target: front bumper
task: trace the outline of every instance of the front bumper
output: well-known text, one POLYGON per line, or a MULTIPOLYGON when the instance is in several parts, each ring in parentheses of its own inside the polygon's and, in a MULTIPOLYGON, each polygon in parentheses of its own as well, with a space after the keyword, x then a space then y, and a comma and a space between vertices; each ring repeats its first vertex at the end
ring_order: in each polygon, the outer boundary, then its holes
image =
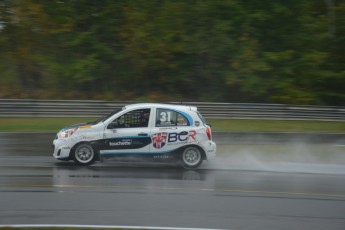
POLYGON ((70 152, 72 148, 71 143, 66 139, 55 139, 53 142, 53 157, 57 159, 64 160, 65 160, 69 159, 70 155, 70 152))

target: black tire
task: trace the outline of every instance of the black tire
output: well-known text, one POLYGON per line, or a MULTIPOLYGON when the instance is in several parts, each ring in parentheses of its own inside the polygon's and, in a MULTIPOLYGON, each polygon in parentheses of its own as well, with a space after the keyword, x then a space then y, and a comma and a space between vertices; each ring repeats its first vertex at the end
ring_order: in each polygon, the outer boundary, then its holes
POLYGON ((89 165, 93 164, 96 158, 96 155, 94 150, 90 144, 86 143, 82 143, 76 147, 72 155, 72 158, 75 163, 79 165, 89 165))
POLYGON ((194 146, 188 146, 190 147, 186 147, 183 151, 181 157, 182 166, 185 168, 190 169, 199 167, 203 161, 204 157, 203 158, 202 150, 194 146))

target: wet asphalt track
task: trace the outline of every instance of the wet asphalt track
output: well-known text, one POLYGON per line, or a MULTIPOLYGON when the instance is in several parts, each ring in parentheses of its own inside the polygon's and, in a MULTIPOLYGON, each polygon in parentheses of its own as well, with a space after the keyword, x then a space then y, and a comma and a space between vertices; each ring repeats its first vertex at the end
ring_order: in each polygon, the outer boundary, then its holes
MULTIPOLYGON (((236 229, 345 229, 345 168, 341 157, 333 162, 325 164, 321 162, 271 162, 263 166, 252 161, 243 161, 237 157, 237 162, 227 164, 223 163, 231 153, 222 151, 216 161, 205 163, 201 169, 190 171, 171 165, 120 163, 108 162, 87 167, 77 167, 73 163, 56 161, 51 156, 51 142, 54 134, 0 134, 0 224, 83 224, 182 227, 236 229)), ((337 144, 337 153, 331 153, 335 156, 343 154, 345 147, 337 144)))

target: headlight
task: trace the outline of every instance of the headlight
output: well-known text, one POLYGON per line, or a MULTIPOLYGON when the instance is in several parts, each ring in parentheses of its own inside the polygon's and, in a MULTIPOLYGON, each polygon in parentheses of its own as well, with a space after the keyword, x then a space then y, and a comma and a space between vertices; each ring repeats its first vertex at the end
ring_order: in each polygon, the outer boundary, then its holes
POLYGON ((58 138, 67 138, 71 136, 78 128, 72 128, 74 129, 69 129, 63 130, 58 133, 58 138))

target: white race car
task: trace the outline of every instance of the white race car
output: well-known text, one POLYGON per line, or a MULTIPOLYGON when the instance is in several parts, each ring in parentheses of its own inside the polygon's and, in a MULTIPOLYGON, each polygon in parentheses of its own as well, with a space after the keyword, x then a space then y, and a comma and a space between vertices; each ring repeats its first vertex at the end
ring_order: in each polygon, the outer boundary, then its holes
POLYGON ((84 165, 89 165, 98 160, 102 160, 108 158, 115 158, 121 160, 136 159, 134 160, 174 162, 180 163, 187 168, 195 168, 199 166, 203 160, 208 160, 216 157, 216 144, 212 141, 211 128, 206 123, 201 114, 198 112, 196 107, 191 106, 149 103, 142 103, 124 106, 121 110, 112 113, 94 122, 74 125, 59 131, 53 143, 54 149, 54 158, 61 160, 74 160, 77 164, 84 165))

